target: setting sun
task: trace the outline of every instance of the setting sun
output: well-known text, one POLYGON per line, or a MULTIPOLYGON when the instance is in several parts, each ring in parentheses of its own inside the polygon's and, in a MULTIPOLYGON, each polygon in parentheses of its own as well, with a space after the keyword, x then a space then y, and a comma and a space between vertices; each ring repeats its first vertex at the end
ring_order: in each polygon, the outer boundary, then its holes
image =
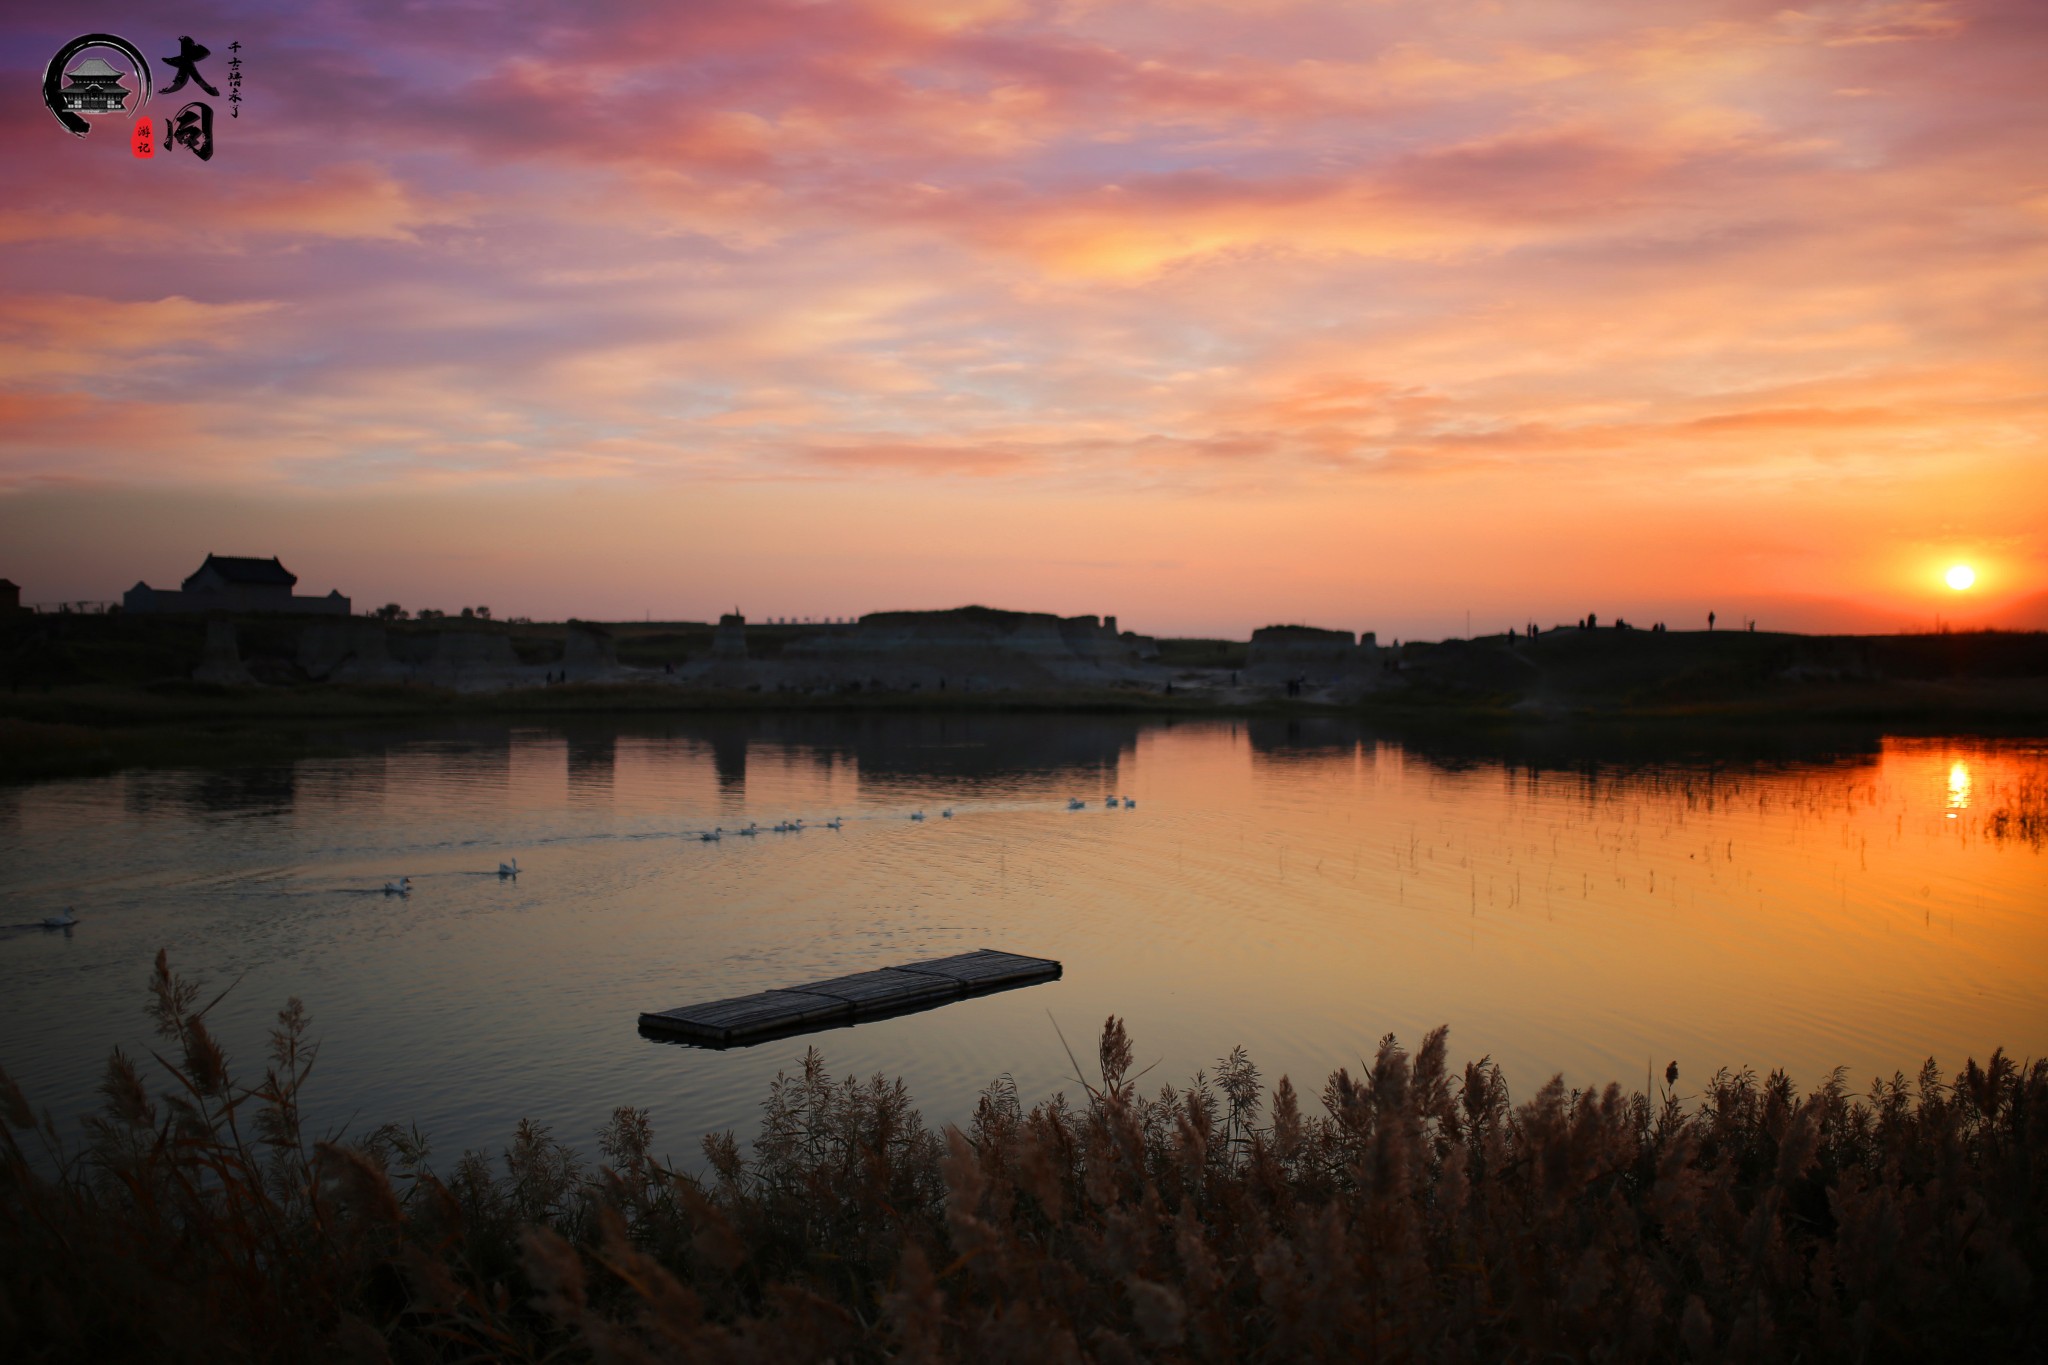
POLYGON ((1945 577, 1946 584, 1953 590, 1960 591, 1970 588, 1975 580, 1974 570, 1969 565, 1956 565, 1947 570, 1945 577))

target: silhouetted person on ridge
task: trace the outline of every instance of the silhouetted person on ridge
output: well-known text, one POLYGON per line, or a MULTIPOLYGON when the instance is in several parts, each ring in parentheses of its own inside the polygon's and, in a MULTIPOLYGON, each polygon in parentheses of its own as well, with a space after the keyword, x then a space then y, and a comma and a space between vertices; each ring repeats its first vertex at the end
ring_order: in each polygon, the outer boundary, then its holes
POLYGON ((1708 617, 1710 632, 1714 630, 1716 614, 1710 610, 1708 617))

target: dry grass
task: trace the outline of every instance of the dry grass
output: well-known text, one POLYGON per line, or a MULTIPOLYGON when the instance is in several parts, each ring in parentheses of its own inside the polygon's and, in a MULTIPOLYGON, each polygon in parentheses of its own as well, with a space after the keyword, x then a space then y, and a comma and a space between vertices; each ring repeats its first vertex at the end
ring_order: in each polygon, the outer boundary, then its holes
POLYGON ((604 1164, 587 1171, 570 1148, 528 1123, 496 1161, 472 1152, 438 1175, 418 1134, 388 1127, 353 1145, 307 1143, 298 1105, 314 1057, 297 1001, 280 1013, 262 1081, 238 1083, 206 1027, 206 1008, 160 959, 151 990, 168 1090, 155 1097, 130 1059, 114 1055, 83 1146, 71 1150, 0 1076, 0 1355, 9 1360, 663 1361, 1808 1360, 2040 1359, 2045 1342, 2043 1214, 2048 1201, 2048 1063, 1973 1062, 1946 1082, 1932 1064, 1851 1098, 1839 1074, 1804 1096, 1782 1074, 1719 1073, 1696 1099, 1545 1086, 1519 1106, 1490 1062, 1450 1068, 1442 1029, 1411 1055, 1388 1037, 1359 1076, 1339 1070, 1308 1107, 1284 1077, 1270 1093, 1241 1049, 1185 1088, 1140 1093, 1122 1024, 1108 1021, 1084 1103, 1057 1097, 1026 1110, 1007 1079, 990 1086, 967 1129, 927 1129, 900 1082, 833 1080, 816 1053, 771 1088, 759 1137, 744 1151, 730 1134, 707 1137, 701 1177, 656 1160, 645 1112, 623 1107, 599 1139, 604 1164))

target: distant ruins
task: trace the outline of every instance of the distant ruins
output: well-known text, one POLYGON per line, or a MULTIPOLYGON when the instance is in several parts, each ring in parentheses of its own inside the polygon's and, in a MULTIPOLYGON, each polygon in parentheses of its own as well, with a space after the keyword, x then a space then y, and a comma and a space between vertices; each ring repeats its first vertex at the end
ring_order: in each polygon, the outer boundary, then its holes
POLYGON ((610 628, 576 620, 541 632, 486 620, 405 623, 347 615, 348 598, 293 596, 294 577, 278 561, 212 557, 175 593, 139 585, 128 596, 129 611, 213 613, 199 677, 218 683, 410 684, 476 692, 573 684, 648 685, 697 691, 811 695, 1114 692, 1275 692, 1284 685, 1287 697, 1350 695, 1389 684, 1375 636, 1299 625, 1272 625, 1254 632, 1242 664, 1192 666, 1164 661, 1157 640, 1119 629, 1115 616, 1072 616, 971 606, 947 610, 873 612, 853 622, 777 622, 750 633, 746 616, 734 609, 712 627, 681 622, 651 648, 630 625, 610 628), (281 654, 272 640, 261 658, 241 659, 234 626, 223 618, 238 612, 312 612, 326 619, 306 623, 281 654), (620 638, 634 642, 631 665, 620 663, 620 638))
POLYGON ((1114 618, 1070 617, 971 606, 951 610, 882 612, 862 616, 854 629, 823 632, 790 642, 780 657, 789 682, 803 680, 809 685, 878 685, 889 688, 962 688, 974 690, 1111 684, 1142 679, 1148 654, 1157 658, 1151 640, 1117 632, 1114 618))
POLYGON ((736 611, 721 616, 714 636, 713 657, 725 661, 744 661, 747 657, 745 626, 745 616, 736 611))
POLYGON ((1378 668, 1380 657, 1375 635, 1368 631, 1361 644, 1351 632, 1298 625, 1274 625, 1253 631, 1247 658, 1247 676, 1253 683, 1268 684, 1301 678, 1313 685, 1330 685, 1367 668, 1378 668))
POLYGON ((284 613, 350 616, 352 601, 335 590, 322 597, 293 595, 298 579, 275 557, 266 559, 208 554, 202 565, 175 590, 153 588, 141 581, 123 595, 123 610, 130 613, 284 613))

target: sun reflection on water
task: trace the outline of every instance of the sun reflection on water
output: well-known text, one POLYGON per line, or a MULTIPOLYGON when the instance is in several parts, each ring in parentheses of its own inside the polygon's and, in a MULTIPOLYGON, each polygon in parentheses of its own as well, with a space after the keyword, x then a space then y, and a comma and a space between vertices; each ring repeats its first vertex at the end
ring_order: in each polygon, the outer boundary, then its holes
POLYGON ((147 1042, 129 994, 165 945, 179 968, 237 985, 213 1017, 236 1056, 259 1057, 280 1000, 304 997, 325 1040, 318 1121, 411 1120, 448 1148, 501 1143, 522 1116, 587 1134, 619 1103, 646 1104, 680 1149, 704 1131, 753 1129, 764 1085, 812 1039, 717 1054, 648 1045, 632 1027, 638 1013, 987 946, 1061 959, 1061 982, 819 1036, 835 1071, 904 1076, 933 1119, 968 1116, 988 1079, 1008 1071, 1027 1095, 1059 1089, 1072 1069, 1059 1038, 1115 1012, 1177 1081, 1241 1042, 1270 1074, 1307 1084, 1373 1053, 1378 1037, 1452 1025, 1454 1056, 1493 1055, 1524 1095, 1556 1071, 1578 1086, 1643 1075, 1644 1060, 1786 1068, 1803 1082, 1846 1064, 1858 1084, 1932 1054, 1951 1066, 2001 1045, 2027 1056, 2048 1049, 2048 743, 1947 737, 1821 739, 1580 733, 1382 735, 1343 719, 1261 717, 1201 723, 988 715, 716 718, 642 724, 484 725, 398 733, 359 752, 220 771, 150 771, 0 790, 0 896, 18 909, 0 929, 0 1066, 60 1116, 88 1111, 109 1048, 147 1042), (70 904, 83 925, 60 939, 27 924, 70 904), (762 837, 704 843, 699 832, 759 822, 762 837), (376 890, 401 873, 417 888, 402 904, 376 890), (957 818, 911 823, 910 810, 951 806, 957 818), (1110 817, 1096 797, 1112 790, 1137 799, 1110 817), (768 832, 801 815, 803 833, 768 832))

